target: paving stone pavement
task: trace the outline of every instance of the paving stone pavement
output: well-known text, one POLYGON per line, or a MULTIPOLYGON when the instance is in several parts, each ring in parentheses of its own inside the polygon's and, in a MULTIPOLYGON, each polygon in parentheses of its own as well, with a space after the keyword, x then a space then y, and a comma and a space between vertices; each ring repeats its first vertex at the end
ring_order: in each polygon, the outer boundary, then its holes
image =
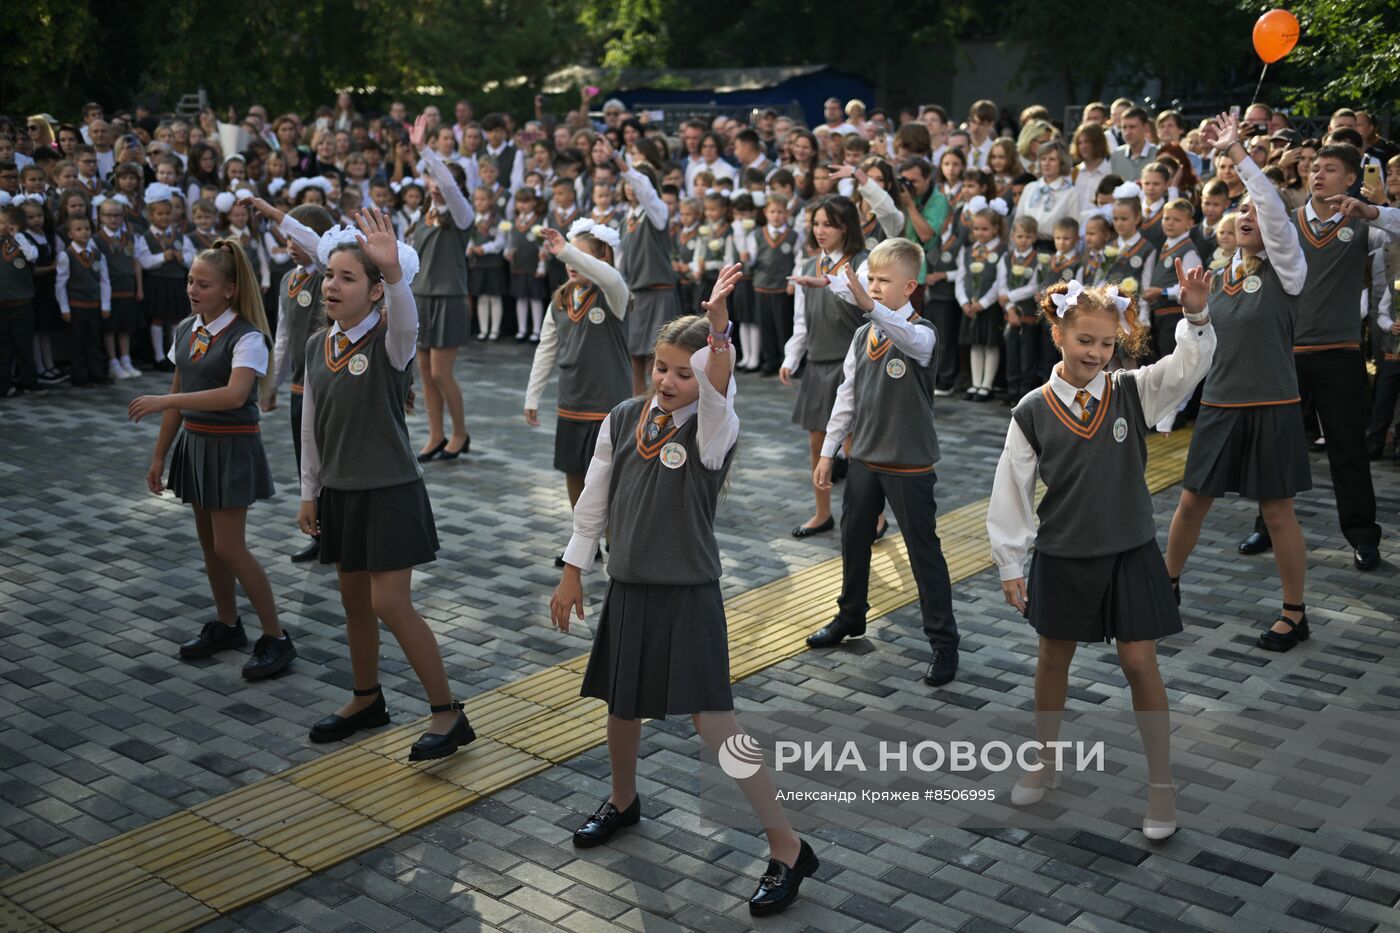
MULTIPOLYGON (((162 376, 105 389, 64 391, 0 406, 0 766, 0 876, 8 876, 321 754, 304 740, 307 723, 342 702, 349 680, 338 598, 328 568, 291 566, 284 556, 299 546, 286 404, 266 419, 264 437, 282 493, 250 511, 249 543, 263 559, 302 658, 274 684, 245 685, 233 656, 191 666, 176 659, 173 647, 209 616, 209 602, 188 510, 142 488, 156 426, 126 424, 124 403, 138 391, 159 391, 162 376)), ((794 909, 761 925, 764 930, 1400 930, 1400 828, 1225 830, 1213 835, 1185 827, 1164 847, 1091 821, 1077 831, 866 828, 816 831, 813 843, 824 866, 794 909)), ((767 849, 762 837, 705 821, 697 795, 700 744, 684 720, 646 728, 638 777, 649 817, 610 846, 578 855, 567 842, 574 825, 607 794, 607 755, 600 747, 207 927, 211 930, 737 930, 751 927, 745 904, 767 849)), ((426 468, 443 550, 416 582, 417 603, 438 634, 454 685, 466 697, 587 651, 587 640, 551 631, 545 605, 558 573, 549 562, 567 538, 567 501, 550 463, 551 429, 528 430, 519 412, 529 361, 528 347, 472 346, 458 365, 467 392, 474 451, 461 461, 426 468)), ((1289 655, 1263 656, 1252 648, 1253 630, 1277 605, 1271 560, 1237 558, 1233 545, 1253 520, 1247 503, 1222 501, 1209 521, 1184 586, 1186 631, 1162 644, 1162 667, 1176 708, 1395 709, 1400 703, 1400 596, 1392 562, 1366 577, 1351 569, 1335 520, 1324 458, 1314 457, 1315 490, 1298 504, 1310 545, 1309 608, 1315 639, 1289 655)), ((914 606, 874 623, 869 639, 849 651, 799 654, 735 686, 740 712, 819 706, 927 710, 951 707, 1030 708, 1035 641, 1004 606, 993 571, 954 587, 964 652, 955 686, 932 691, 916 679, 925 651, 914 606)), ((835 535, 795 541, 786 529, 810 515, 803 435, 786 420, 792 391, 748 376, 740 382, 741 448, 719 522, 727 596, 838 554, 835 535)), ((1000 404, 940 403, 940 509, 985 498, 1007 420, 1000 404)), ((1072 704, 1128 708, 1126 686, 1111 648, 1081 649, 1071 679, 1072 704)), ((424 711, 422 696, 396 645, 384 638, 382 665, 390 706, 404 716, 424 711)), ((1400 508, 1400 472, 1375 465, 1382 523, 1393 528, 1400 508)), ((1177 496, 1173 489, 1155 497, 1161 542, 1177 496)), ((591 607, 601 599, 603 576, 589 577, 591 607)))

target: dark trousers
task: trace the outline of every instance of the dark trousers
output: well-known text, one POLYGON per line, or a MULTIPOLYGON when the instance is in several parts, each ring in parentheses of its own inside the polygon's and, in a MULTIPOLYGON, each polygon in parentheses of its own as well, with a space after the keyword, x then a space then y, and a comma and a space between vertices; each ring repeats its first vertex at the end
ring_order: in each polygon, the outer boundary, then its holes
POLYGON ((959 333, 963 316, 953 299, 942 299, 930 297, 925 304, 929 312, 923 316, 930 318, 935 325, 937 336, 935 382, 937 388, 951 390, 956 382, 959 370, 959 333))
POLYGON ((924 633, 934 647, 957 647, 959 638, 953 611, 949 571, 936 530, 935 472, 911 475, 879 472, 852 458, 845 484, 841 522, 843 570, 843 586, 838 602, 840 619, 864 625, 867 612, 871 551, 875 537, 877 521, 887 501, 893 511, 903 535, 918 590, 924 633))
POLYGON ((775 373, 782 366, 785 344, 792 335, 794 314, 794 298, 785 293, 755 292, 755 299, 758 325, 760 329, 760 362, 762 370, 775 373))
POLYGON ((303 395, 299 392, 293 392, 290 399, 290 421, 292 430, 295 460, 298 473, 298 484, 300 479, 302 444, 302 409, 303 395))
POLYGON ((1367 445, 1369 449, 1379 451, 1383 448, 1387 431, 1396 420, 1396 404, 1400 397, 1400 359, 1382 361, 1376 375, 1371 417, 1367 427, 1367 445))
POLYGON ((13 383, 25 389, 35 388, 37 375, 33 357, 34 314, 32 303, 26 301, 19 305, 0 307, 0 393, 7 392, 13 383))
POLYGON ((1024 322, 1015 326, 1008 326, 1005 334, 1008 399, 1015 401, 1039 387, 1044 381, 1040 379, 1042 343, 1041 324, 1024 322))
POLYGON ((101 341, 101 311, 97 308, 72 307, 69 325, 71 344, 71 377, 74 385, 105 380, 107 364, 101 341))

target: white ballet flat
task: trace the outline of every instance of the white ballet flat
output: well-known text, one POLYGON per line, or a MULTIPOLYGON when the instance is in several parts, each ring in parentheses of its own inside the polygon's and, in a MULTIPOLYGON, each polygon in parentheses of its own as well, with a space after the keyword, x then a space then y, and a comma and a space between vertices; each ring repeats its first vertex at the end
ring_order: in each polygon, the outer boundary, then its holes
POLYGON ((1021 807, 1031 806, 1040 802, 1048 790, 1058 788, 1062 780, 1062 772, 1056 771, 1046 783, 1040 786, 1036 787, 1023 784, 1024 777, 1016 782, 1010 792, 1010 801, 1014 806, 1021 807))
MULTIPOLYGON (((1167 839, 1177 831, 1178 824, 1175 819, 1166 821, 1156 820, 1150 817, 1144 816, 1142 826, 1142 832, 1147 839, 1154 841, 1159 841, 1167 839)), ((1161 784, 1149 782, 1149 788, 1168 789, 1173 790, 1173 800, 1176 793, 1176 785, 1172 783, 1161 784)))

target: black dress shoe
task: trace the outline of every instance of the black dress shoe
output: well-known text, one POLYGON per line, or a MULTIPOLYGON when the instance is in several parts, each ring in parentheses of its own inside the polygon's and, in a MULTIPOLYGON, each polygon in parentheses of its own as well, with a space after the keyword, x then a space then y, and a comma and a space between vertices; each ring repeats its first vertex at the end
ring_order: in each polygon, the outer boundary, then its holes
POLYGON ((1254 555, 1266 552, 1272 548, 1272 542, 1268 530, 1256 530, 1240 543, 1238 547, 1239 553, 1246 555, 1254 555))
POLYGON ((1289 631, 1282 633, 1276 632, 1271 628, 1265 630, 1259 635, 1257 644, 1261 648, 1272 651, 1283 652, 1290 650, 1300 642, 1305 641, 1310 637, 1309 627, 1303 605, 1283 603, 1283 609, 1300 612, 1303 616, 1296 622, 1280 614, 1278 621, 1282 621, 1289 626, 1289 631))
POLYGON ((588 848, 603 844, 609 841, 618 828, 633 826, 639 822, 641 811, 640 797, 636 794, 632 803, 625 809, 620 811, 609 801, 605 801, 573 834, 573 846, 580 848, 588 848))
POLYGON ((454 460, 463 454, 469 452, 471 441, 470 435, 468 435, 465 440, 461 448, 456 451, 451 451, 446 449, 446 441, 441 451, 438 455, 438 459, 445 460, 454 460))
POLYGON ((419 453, 416 458, 418 463, 427 463, 439 457, 446 448, 447 440, 443 439, 429 451, 419 453))
POLYGON ((880 540, 888 533, 889 525, 888 520, 881 523, 877 523, 877 527, 875 535, 875 540, 880 540))
POLYGON ((301 551, 291 556, 290 559, 292 563, 304 563, 314 561, 319 557, 319 537, 311 537, 308 545, 301 551))
POLYGON ((833 483, 840 482, 844 480, 847 476, 849 471, 849 459, 842 456, 836 456, 833 461, 831 479, 833 483))
POLYGON ((839 643, 845 638, 862 636, 865 632, 865 624, 845 620, 838 616, 829 623, 807 637, 806 642, 810 647, 819 648, 830 647, 839 643))
POLYGON ((231 626, 223 624, 216 620, 206 623, 198 636, 181 644, 179 648, 180 657, 187 660, 206 658, 220 651, 245 647, 247 643, 247 636, 239 618, 231 626))
POLYGON ((810 536, 827 532, 831 530, 835 527, 835 523, 834 518, 830 517, 825 521, 815 526, 798 525, 794 527, 791 532, 792 536, 796 538, 804 538, 810 536))
POLYGON ((284 629, 282 639, 264 635, 260 636, 256 642, 251 656, 242 669, 242 676, 248 680, 261 680, 274 676, 284 670, 298 654, 289 636, 284 629))
POLYGON ((1374 545, 1363 545, 1354 549, 1354 565, 1358 570, 1367 571, 1374 569, 1380 565, 1380 555, 1378 547, 1374 545))
POLYGON ((791 867, 776 859, 770 859, 767 870, 760 880, 757 888, 749 900, 750 914, 756 916, 769 915, 781 912, 797 897, 800 885, 804 878, 812 875, 821 865, 807 842, 803 839, 795 865, 791 867))
POLYGON ((314 724, 309 733, 309 740, 315 743, 324 743, 341 740, 362 729, 367 729, 386 725, 391 721, 380 685, 373 688, 365 690, 356 689, 352 692, 357 696, 372 696, 376 697, 368 706, 346 717, 335 714, 326 717, 314 724))
POLYGON ((460 701, 440 706, 431 706, 430 711, 434 713, 458 710, 459 714, 458 720, 446 734, 426 733, 417 740, 410 749, 409 760, 413 761, 437 759, 451 755, 461 747, 470 744, 476 737, 465 714, 460 712, 464 707, 460 701))
POLYGON ((955 678, 958 665, 958 650, 953 647, 934 647, 933 652, 933 657, 923 677, 924 682, 931 686, 940 686, 950 682, 955 678))

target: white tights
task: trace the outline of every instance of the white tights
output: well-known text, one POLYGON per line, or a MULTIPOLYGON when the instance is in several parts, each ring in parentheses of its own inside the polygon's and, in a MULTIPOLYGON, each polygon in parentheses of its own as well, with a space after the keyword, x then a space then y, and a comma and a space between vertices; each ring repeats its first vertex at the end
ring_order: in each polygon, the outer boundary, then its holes
POLYGON ((990 389, 995 378, 999 361, 1000 347, 975 346, 970 347, 971 378, 973 387, 990 389))
POLYGON ((517 337, 522 338, 530 334, 539 335, 541 331, 543 316, 543 303, 541 299, 516 299, 517 337))
POLYGON ((485 338, 488 334, 493 338, 499 335, 503 311, 501 295, 480 295, 477 300, 478 338, 485 338))

